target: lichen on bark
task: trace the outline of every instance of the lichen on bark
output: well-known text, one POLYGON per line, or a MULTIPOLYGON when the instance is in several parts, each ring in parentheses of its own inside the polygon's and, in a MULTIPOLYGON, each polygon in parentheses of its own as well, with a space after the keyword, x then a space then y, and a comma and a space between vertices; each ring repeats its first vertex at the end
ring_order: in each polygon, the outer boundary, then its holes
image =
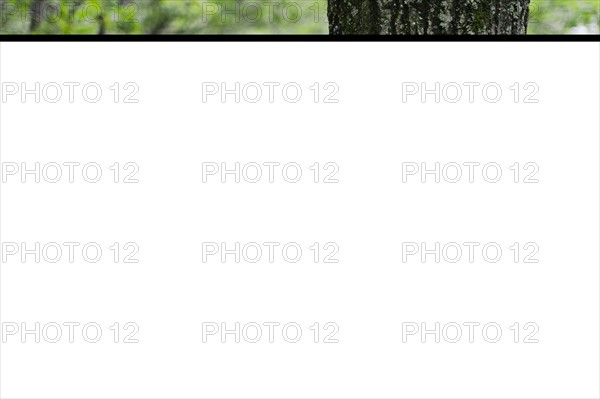
POLYGON ((330 34, 363 34, 386 35, 410 34, 417 35, 448 34, 473 35, 514 35, 527 33, 530 0, 329 0, 328 11, 330 34))

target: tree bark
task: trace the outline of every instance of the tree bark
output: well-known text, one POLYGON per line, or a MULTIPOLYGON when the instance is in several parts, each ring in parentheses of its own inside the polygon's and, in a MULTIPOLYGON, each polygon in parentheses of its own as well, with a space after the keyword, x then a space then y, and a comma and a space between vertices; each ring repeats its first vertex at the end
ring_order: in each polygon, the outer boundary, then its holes
POLYGON ((42 21, 42 16, 45 0, 31 0, 30 10, 31 18, 29 31, 34 32, 42 21))
POLYGON ((417 35, 447 34, 462 35, 481 35, 526 34, 529 14, 529 0, 329 0, 328 5, 329 28, 330 34, 336 35, 343 34, 402 35, 408 34, 417 35))

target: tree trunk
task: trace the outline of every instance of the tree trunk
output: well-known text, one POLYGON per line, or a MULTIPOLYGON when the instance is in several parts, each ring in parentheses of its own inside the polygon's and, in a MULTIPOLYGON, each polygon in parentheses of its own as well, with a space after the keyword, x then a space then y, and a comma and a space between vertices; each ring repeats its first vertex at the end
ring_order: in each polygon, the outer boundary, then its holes
POLYGON ((44 4, 45 0, 32 0, 30 7, 30 18, 31 16, 30 25, 30 29, 29 27, 30 32, 34 32, 42 21, 42 16, 44 4))
POLYGON ((328 5, 329 28, 330 34, 362 34, 385 35, 411 34, 416 35, 447 34, 463 35, 470 34, 486 35, 517 34, 526 34, 530 0, 329 0, 328 5))

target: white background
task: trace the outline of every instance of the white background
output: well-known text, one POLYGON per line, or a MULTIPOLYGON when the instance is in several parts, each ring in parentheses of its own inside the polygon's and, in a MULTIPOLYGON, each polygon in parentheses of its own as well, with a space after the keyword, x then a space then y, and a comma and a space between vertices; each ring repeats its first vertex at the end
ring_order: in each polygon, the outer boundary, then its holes
POLYGON ((100 102, 21 103, 17 98, 1 104, 1 162, 98 162, 107 174, 100 183, 21 183, 13 177, 1 189, 1 238, 3 242, 99 242, 106 248, 115 242, 137 242, 139 264, 114 264, 108 249, 100 263, 22 263, 14 256, 1 267, 1 319, 2 323, 98 322, 105 333, 99 344, 89 344, 78 335, 75 343, 20 342, 18 335, 1 344, 0 396, 4 398, 329 397, 438 397, 599 398, 599 48, 597 43, 184 43, 5 43, 1 45, 1 82, 97 82, 106 90, 100 102), (306 90, 299 103, 202 103, 202 82, 297 82, 306 90), (501 102, 419 103, 402 103, 402 82, 498 82, 505 90, 501 102), (206 242, 299 242, 305 251, 299 263, 202 262, 201 243, 206 242), (220 183, 216 177, 202 184, 202 162, 262 162, 301 163, 306 174, 300 183, 220 183), (417 176, 402 184, 402 162, 462 162, 499 163, 505 172, 499 184, 486 183, 478 173, 475 183, 421 183, 417 176), (416 257, 402 263, 402 242, 468 242, 499 242, 505 251, 500 262, 422 262, 416 257), (292 345, 276 335, 275 343, 220 342, 217 335, 202 343, 202 322, 260 322, 299 323, 303 329, 302 341, 292 345), (402 323, 496 322, 503 327, 503 338, 496 344, 485 342, 479 329, 473 344, 464 335, 460 343, 421 341, 417 334, 402 343, 402 323), (115 162, 139 164, 138 184, 113 184, 107 168, 115 162), (339 184, 314 184, 308 167, 315 162, 339 164, 339 184), (108 87, 115 82, 139 84, 138 104, 114 104, 108 87), (308 86, 336 81, 340 88, 337 104, 314 104, 308 86), (312 263, 309 247, 314 242, 339 244, 338 264, 312 263), (516 162, 539 164, 538 184, 514 183, 508 167, 516 162), (537 104, 514 104, 509 86, 534 82, 540 87, 537 104), (514 263, 509 248, 514 242, 539 244, 538 263, 514 263), (336 344, 313 343, 310 327, 314 322, 339 324, 336 344), (112 343, 112 323, 138 323, 138 344, 112 343), (511 324, 537 323, 539 343, 514 343, 511 324))

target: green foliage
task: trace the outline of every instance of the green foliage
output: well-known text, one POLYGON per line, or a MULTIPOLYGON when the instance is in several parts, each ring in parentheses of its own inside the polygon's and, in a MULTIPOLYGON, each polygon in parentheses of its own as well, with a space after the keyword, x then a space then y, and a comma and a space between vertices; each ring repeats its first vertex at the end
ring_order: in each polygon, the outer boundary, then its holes
POLYGON ((599 33, 600 15, 600 0, 532 0, 530 11, 529 33, 538 34, 545 34, 554 33, 558 34, 581 33, 599 33))
POLYGON ((327 33, 326 0, 189 0, 0 0, 0 33, 83 34, 111 33, 140 34, 177 34, 181 33, 200 34, 217 34, 248 33, 252 34, 277 33, 301 34, 306 33, 327 33), (40 15, 36 19, 36 11, 41 9, 40 15))
MULTIPOLYGON (((33 34, 146 34, 150 33, 159 34, 230 34, 234 33, 251 34, 326 34, 328 30, 326 14, 327 0, 112 0, 0 0, 0 33, 33 34)), ((600 0, 532 0, 529 33, 598 33, 600 0)))

